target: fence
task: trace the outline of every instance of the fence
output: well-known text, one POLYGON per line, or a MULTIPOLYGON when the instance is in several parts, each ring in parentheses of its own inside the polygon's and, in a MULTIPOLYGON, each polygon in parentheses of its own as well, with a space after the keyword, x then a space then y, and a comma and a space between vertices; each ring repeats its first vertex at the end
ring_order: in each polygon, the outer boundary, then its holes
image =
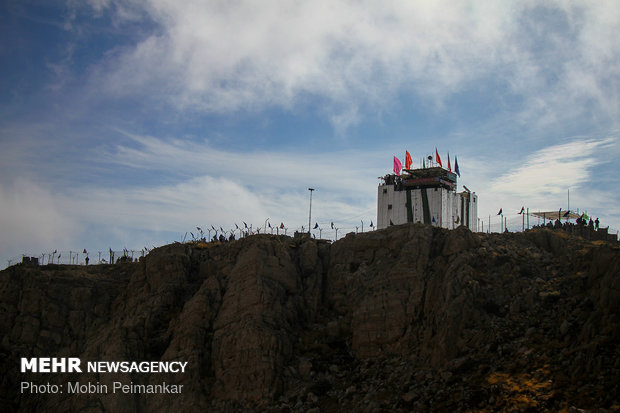
POLYGON ((106 251, 97 251, 96 253, 80 251, 60 251, 56 250, 52 252, 37 254, 39 255, 25 254, 8 260, 8 266, 20 263, 35 265, 61 264, 66 265, 83 265, 102 264, 126 262, 131 262, 136 260, 140 257, 144 257, 149 251, 145 249, 139 250, 130 250, 126 249, 120 250, 110 250, 106 251))

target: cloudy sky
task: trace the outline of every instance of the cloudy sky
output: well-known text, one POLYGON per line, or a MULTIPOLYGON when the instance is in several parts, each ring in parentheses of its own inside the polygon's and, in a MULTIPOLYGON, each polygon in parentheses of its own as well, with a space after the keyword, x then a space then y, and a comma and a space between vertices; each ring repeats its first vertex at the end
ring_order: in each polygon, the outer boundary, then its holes
POLYGON ((617 180, 620 139, 620 3, 616 1, 326 1, 10 0, 0 3, 0 268, 23 253, 36 255, 57 250, 141 249, 179 240, 197 227, 230 229, 245 222, 254 227, 284 223, 290 232, 308 225, 309 186, 314 188, 311 219, 325 229, 321 236, 334 238, 330 222, 340 228, 338 237, 376 221, 377 177, 391 172, 393 155, 403 159, 407 149, 417 163, 437 147, 443 158, 458 156, 462 183, 479 195, 479 216, 500 229, 495 214, 502 207, 513 229, 522 226, 518 212, 523 205, 533 210, 567 209, 569 189, 571 210, 585 210, 614 232, 620 229, 620 185, 617 180))

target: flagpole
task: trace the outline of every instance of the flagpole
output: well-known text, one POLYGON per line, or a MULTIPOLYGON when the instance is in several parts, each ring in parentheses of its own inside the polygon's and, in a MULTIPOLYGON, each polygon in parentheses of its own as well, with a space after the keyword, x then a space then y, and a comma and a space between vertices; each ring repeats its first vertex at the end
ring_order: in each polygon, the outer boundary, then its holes
POLYGON ((310 192, 309 212, 309 217, 308 234, 312 233, 311 232, 311 214, 312 196, 312 192, 316 189, 312 188, 308 188, 308 189, 310 192))
POLYGON ((529 206, 527 209, 527 227, 529 231, 529 206))

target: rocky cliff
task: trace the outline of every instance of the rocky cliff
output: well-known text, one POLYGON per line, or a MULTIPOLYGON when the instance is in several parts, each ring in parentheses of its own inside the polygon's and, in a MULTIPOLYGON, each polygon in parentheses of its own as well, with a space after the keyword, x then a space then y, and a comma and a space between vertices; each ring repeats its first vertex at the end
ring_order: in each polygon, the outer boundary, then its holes
POLYGON ((259 235, 224 244, 174 244, 158 248, 138 263, 90 266, 14 266, 0 272, 0 367, 6 372, 0 380, 0 405, 7 411, 79 411, 83 412, 200 411, 493 411, 588 410, 613 411, 620 410, 620 250, 617 245, 590 241, 546 229, 513 234, 475 234, 464 228, 451 231, 413 223, 361 234, 350 234, 335 243, 281 236, 259 235), (82 360, 177 360, 189 362, 184 374, 20 373, 20 357, 78 357, 82 360), (87 383, 183 384, 181 394, 21 394, 20 382, 63 384, 69 381, 87 383))

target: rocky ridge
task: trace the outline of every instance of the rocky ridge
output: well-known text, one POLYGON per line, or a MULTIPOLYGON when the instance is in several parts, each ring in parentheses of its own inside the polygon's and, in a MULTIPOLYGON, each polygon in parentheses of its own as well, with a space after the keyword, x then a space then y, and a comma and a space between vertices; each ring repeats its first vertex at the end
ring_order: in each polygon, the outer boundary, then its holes
POLYGON ((333 244, 307 238, 259 235, 224 244, 173 244, 156 249, 138 263, 89 266, 14 266, 0 272, 0 365, 7 373, 0 380, 0 404, 12 411, 80 411, 96 412, 175 411, 328 411, 580 411, 620 411, 620 305, 620 249, 617 245, 583 240, 560 231, 546 229, 510 234, 475 234, 463 227, 450 231, 414 223, 361 234, 350 234, 333 244), (38 374, 19 374, 19 357, 79 357, 83 360, 188 360, 189 370, 183 374, 38 374), (26 380, 59 383, 71 381, 184 384, 180 395, 69 394, 19 394, 19 382, 26 380))

